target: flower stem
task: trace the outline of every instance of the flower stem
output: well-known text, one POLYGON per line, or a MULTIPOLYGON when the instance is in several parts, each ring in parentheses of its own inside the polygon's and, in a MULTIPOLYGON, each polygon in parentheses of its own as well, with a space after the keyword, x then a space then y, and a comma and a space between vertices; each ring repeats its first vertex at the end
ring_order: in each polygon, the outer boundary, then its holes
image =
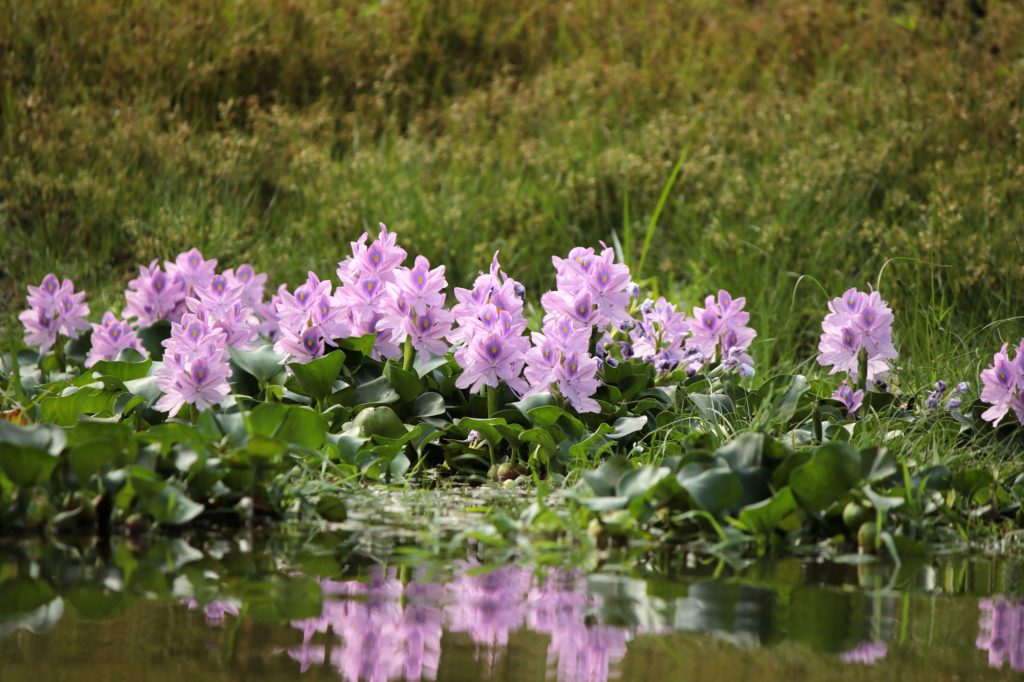
POLYGON ((411 337, 407 337, 404 344, 404 357, 403 368, 406 372, 412 370, 415 354, 415 352, 412 344, 411 337))
MULTIPOLYGON (((485 386, 486 397, 487 401, 487 416, 490 420, 497 410, 498 402, 498 386, 485 386)), ((488 438, 488 449, 490 458, 490 462, 492 469, 496 464, 494 446, 488 438)))
POLYGON ((859 353, 858 362, 858 380, 857 382, 859 390, 866 390, 868 367, 868 359, 867 352, 862 348, 859 353))

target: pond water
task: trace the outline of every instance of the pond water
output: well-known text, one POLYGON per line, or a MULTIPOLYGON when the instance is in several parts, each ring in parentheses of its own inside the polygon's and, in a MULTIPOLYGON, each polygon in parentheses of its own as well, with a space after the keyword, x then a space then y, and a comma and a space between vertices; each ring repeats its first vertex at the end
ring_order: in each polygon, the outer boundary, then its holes
POLYGON ((641 569, 531 567, 486 559, 485 551, 444 559, 369 544, 350 533, 291 533, 214 538, 194 536, 138 542, 122 539, 63 544, 35 539, 0 543, 0 678, 4 680, 372 680, 550 680, 592 682, 607 680, 984 680, 1016 677, 1024 666, 1024 563, 990 558, 939 558, 900 567, 827 563, 794 559, 761 560, 739 569, 680 555, 646 562, 641 569))

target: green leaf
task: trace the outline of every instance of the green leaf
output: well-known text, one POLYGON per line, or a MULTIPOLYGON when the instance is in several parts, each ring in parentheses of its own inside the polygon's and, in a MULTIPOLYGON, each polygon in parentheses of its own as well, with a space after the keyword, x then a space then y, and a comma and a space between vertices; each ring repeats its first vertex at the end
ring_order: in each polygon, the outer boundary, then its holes
POLYGON ((663 479, 671 475, 670 470, 666 467, 644 466, 626 473, 617 482, 615 488, 615 496, 624 497, 630 500, 644 496, 663 479))
POLYGON ((327 431, 327 425, 318 413, 308 407, 276 403, 262 403, 248 414, 248 427, 251 435, 276 440, 311 450, 317 450, 324 443, 327 431))
POLYGON ((444 398, 439 394, 435 392, 427 392, 418 396, 412 406, 412 415, 421 418, 437 416, 444 414, 446 410, 444 398))
POLYGON ((135 353, 140 359, 132 361, 119 360, 115 361, 99 361, 85 372, 91 372, 98 375, 115 379, 121 382, 140 379, 147 376, 152 365, 153 361, 135 353))
POLYGON ((196 518, 204 509, 203 505, 194 502, 176 485, 161 479, 151 470, 136 466, 129 467, 130 482, 136 494, 140 511, 150 516, 158 523, 169 525, 182 525, 196 518))
POLYGON ((774 496, 757 503, 749 505, 740 510, 738 518, 740 524, 750 532, 760 535, 768 535, 779 529, 785 518, 797 510, 797 504, 791 489, 787 486, 778 491, 774 496))
POLYGON ((357 386, 353 394, 353 405, 358 406, 367 406, 391 404, 399 401, 400 396, 385 376, 380 376, 375 379, 357 386))
POLYGON ((698 507, 714 515, 718 516, 738 504, 743 493, 743 488, 739 478, 733 470, 725 468, 710 468, 694 476, 686 476, 687 471, 684 467, 677 479, 679 483, 689 494, 698 507))
POLYGON ((884 513, 902 506, 906 501, 904 498, 895 496, 887 496, 876 493, 869 485, 864 485, 862 490, 875 509, 884 513))
POLYGON ((42 420, 51 423, 66 426, 74 425, 82 415, 113 416, 113 408, 118 393, 91 386, 82 387, 68 387, 58 396, 51 396, 43 399, 40 404, 40 415, 42 420))
POLYGON ((798 503, 805 509, 813 513, 821 512, 839 500, 861 481, 862 473, 862 466, 860 454, 846 443, 829 443, 815 449, 809 461, 794 469, 790 475, 789 484, 798 503))
POLYGON ((885 447, 874 447, 865 449, 860 452, 862 463, 862 477, 870 482, 886 479, 896 474, 899 470, 898 463, 885 447))
POLYGON ((634 469, 626 458, 620 455, 613 455, 595 470, 582 472, 582 477, 597 497, 605 497, 613 495, 617 487, 619 480, 634 469))
POLYGON ((230 346, 228 348, 233 363, 239 368, 257 380, 261 386, 268 383, 284 370, 284 363, 286 358, 275 353, 271 345, 264 345, 252 350, 240 350, 230 346))
POLYGON ((787 425, 793 418, 797 411, 801 397, 810 389, 810 384, 803 375, 781 375, 773 377, 764 383, 758 390, 758 394, 762 399, 771 401, 771 417, 787 425))
POLYGON ((409 402, 415 400, 423 391, 423 385, 418 376, 415 372, 407 371, 400 366, 390 361, 385 366, 384 371, 384 375, 397 392, 403 402, 409 402))
POLYGON ((63 430, 46 425, 19 426, 9 421, 0 420, 0 451, 0 469, 14 485, 25 487, 41 483, 48 479, 59 461, 58 456, 65 446, 67 438, 63 430))
POLYGON ((607 434, 610 439, 617 440, 624 438, 643 429, 647 422, 647 417, 642 415, 633 417, 623 417, 618 419, 614 422, 612 431, 607 434))
POLYGON ((136 453, 135 434, 125 423, 84 421, 67 431, 69 450, 68 460, 71 469, 79 479, 83 482, 107 465, 117 468, 124 466, 134 460, 136 453))
POLYGON ((393 410, 388 406, 368 407, 357 414, 352 424, 359 428, 364 437, 380 436, 391 438, 399 438, 405 436, 409 431, 393 410))
POLYGON ((163 355, 163 350, 162 342, 170 337, 171 329, 170 321, 161 320, 148 327, 144 327, 138 331, 138 337, 151 358, 156 361, 161 360, 163 355))
POLYGON ((345 359, 345 353, 340 350, 335 350, 322 357, 306 363, 290 363, 289 367, 302 390, 305 394, 319 403, 335 392, 335 383, 339 378, 345 359))
POLYGON ((350 337, 337 340, 337 345, 341 348, 357 352, 365 356, 369 356, 373 350, 376 340, 376 334, 371 333, 360 337, 350 337))
POLYGON ((424 358, 423 353, 417 353, 415 360, 413 364, 413 368, 418 376, 422 378, 428 375, 434 370, 446 365, 449 361, 447 356, 436 356, 424 358))

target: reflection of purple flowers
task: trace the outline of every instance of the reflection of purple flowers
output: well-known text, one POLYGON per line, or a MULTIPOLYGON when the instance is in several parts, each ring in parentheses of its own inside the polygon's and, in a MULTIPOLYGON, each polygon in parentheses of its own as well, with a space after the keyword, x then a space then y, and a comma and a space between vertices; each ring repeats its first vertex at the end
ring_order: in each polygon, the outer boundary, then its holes
POLYGON ((1002 668, 1007 661, 1013 671, 1024 671, 1024 603, 997 598, 979 600, 979 632, 976 642, 977 649, 988 650, 989 665, 994 668, 1002 668))
POLYGON ((629 633, 625 628, 587 625, 588 617, 601 603, 587 594, 586 582, 576 573, 556 571, 535 584, 532 570, 509 565, 483 573, 475 561, 459 564, 455 577, 446 584, 428 581, 422 573, 403 584, 394 569, 373 568, 368 581, 320 581, 325 603, 319 617, 292 623, 303 632, 302 644, 287 648, 287 655, 299 663, 301 673, 313 666, 331 664, 346 681, 434 680, 438 673, 443 629, 468 635, 491 666, 508 646, 510 635, 526 627, 551 636, 548 658, 560 681, 603 682, 608 679, 610 666, 624 658, 629 633), (322 635, 333 635, 338 639, 328 645, 319 640, 322 635))
MULTIPOLYGON (((207 603, 203 608, 205 618, 207 626, 218 627, 224 624, 226 615, 237 617, 240 611, 237 603, 227 600, 214 600, 207 603)), ((198 602, 194 599, 189 599, 185 601, 185 605, 191 610, 199 608, 198 602)))
POLYGON ((846 663, 856 663, 870 666, 887 655, 887 643, 879 641, 863 641, 854 648, 840 654, 840 659, 846 663))

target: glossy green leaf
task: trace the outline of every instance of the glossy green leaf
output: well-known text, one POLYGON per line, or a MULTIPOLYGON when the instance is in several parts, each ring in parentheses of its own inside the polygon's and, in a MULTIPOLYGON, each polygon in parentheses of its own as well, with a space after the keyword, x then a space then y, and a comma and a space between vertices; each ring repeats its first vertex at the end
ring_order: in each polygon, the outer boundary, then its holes
POLYGON ((829 443, 816 449, 809 460, 792 471, 789 478, 789 484, 798 503, 805 509, 813 513, 821 512, 847 494, 862 479, 862 466, 860 454, 846 443, 829 443))
MULTIPOLYGON (((339 379, 345 360, 345 353, 340 350, 335 350, 322 357, 306 363, 291 363, 289 367, 303 393, 316 401, 320 402, 335 392, 335 382, 339 379)), ((345 387, 339 385, 339 390, 345 387)))
POLYGON ((233 363, 246 373, 255 378, 260 385, 267 384, 284 370, 285 357, 275 353, 271 345, 264 345, 252 350, 240 350, 233 347, 228 348, 233 363))
POLYGON ((399 438, 405 436, 408 430, 393 410, 386 406, 368 407, 357 414, 352 424, 358 428, 364 437, 380 436, 391 438, 399 438))
POLYGON ((65 446, 67 439, 63 430, 45 425, 19 426, 11 422, 0 420, 0 469, 13 484, 20 486, 29 486, 44 482, 48 479, 59 461, 58 456, 65 446))
POLYGON ((423 391, 423 385, 418 375, 412 371, 407 371, 398 365, 389 361, 385 366, 384 371, 384 375, 397 392, 400 398, 404 402, 410 402, 416 399, 423 391))
POLYGON ((324 442, 328 428, 322 417, 313 410, 307 407, 277 403, 262 403, 248 414, 248 427, 251 435, 276 440, 311 450, 317 450, 324 442))
POLYGON ((739 478, 733 470, 725 468, 711 468, 693 476, 685 476, 682 471, 677 479, 681 487, 690 495, 697 507, 717 516, 737 505, 740 501, 743 492, 742 485, 739 478))
POLYGON ((772 533, 779 529, 786 517, 796 512, 798 506, 790 488, 787 486, 775 493, 772 497, 747 506, 740 510, 738 517, 740 524, 754 534, 767 535, 772 533))

